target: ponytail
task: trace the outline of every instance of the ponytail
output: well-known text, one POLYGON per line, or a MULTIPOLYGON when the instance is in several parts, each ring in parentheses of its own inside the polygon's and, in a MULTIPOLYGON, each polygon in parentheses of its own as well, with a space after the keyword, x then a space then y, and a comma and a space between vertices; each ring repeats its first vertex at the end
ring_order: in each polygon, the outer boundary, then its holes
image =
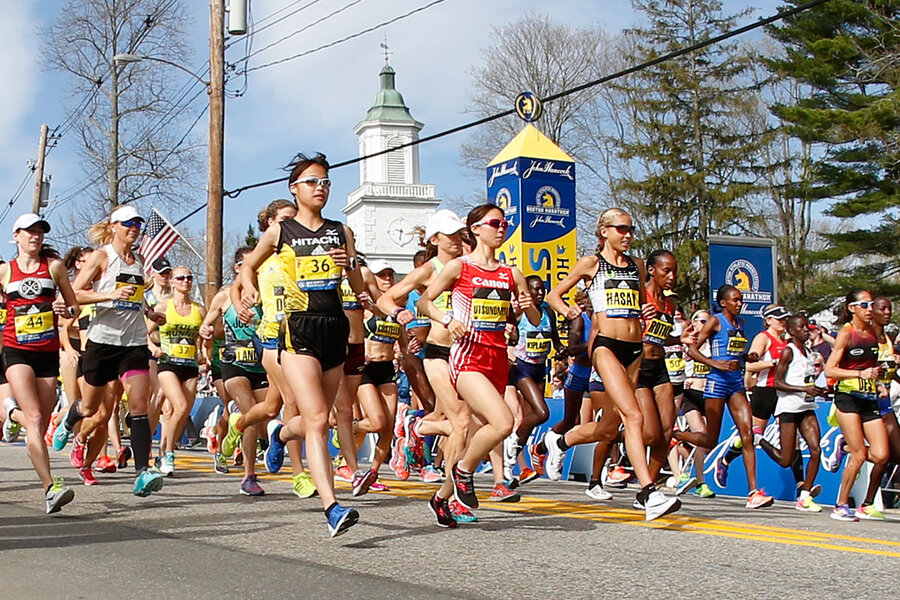
POLYGON ((99 246, 109 244, 113 241, 114 236, 112 224, 108 219, 106 219, 90 226, 88 233, 88 239, 92 245, 99 246))

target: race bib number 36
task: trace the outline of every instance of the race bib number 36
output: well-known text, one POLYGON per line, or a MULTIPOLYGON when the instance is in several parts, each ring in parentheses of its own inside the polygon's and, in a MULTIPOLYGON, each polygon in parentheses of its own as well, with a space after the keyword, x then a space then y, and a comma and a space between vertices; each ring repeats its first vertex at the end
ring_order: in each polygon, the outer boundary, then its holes
POLYGON ((311 291, 335 289, 340 283, 342 269, 338 268, 330 255, 325 254, 313 256, 297 256, 296 261, 296 274, 297 286, 304 291, 311 291))

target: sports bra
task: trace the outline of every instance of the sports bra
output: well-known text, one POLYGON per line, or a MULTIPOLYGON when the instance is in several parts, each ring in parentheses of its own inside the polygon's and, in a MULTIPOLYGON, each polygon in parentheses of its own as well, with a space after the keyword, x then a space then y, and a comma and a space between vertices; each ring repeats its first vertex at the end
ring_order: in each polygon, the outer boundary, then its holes
POLYGON ((638 318, 640 314, 640 275, 637 265, 630 256, 624 255, 628 264, 623 267, 612 265, 598 252, 599 266, 587 290, 594 312, 599 313, 605 313, 607 318, 638 318))

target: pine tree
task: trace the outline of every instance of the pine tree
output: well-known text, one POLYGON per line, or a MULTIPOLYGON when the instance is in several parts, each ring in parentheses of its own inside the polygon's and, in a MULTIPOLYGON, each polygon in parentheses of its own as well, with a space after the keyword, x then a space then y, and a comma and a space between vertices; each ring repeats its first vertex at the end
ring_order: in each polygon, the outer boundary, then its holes
MULTIPOLYGON (((732 42, 714 45, 641 71, 616 85, 624 97, 631 130, 617 140, 620 158, 628 163, 628 171, 613 180, 617 198, 632 214, 640 232, 639 247, 648 253, 659 248, 673 250, 679 261, 679 281, 676 289, 685 302, 705 304, 708 292, 708 260, 707 239, 710 234, 745 233, 751 216, 743 204, 753 191, 755 178, 750 165, 758 141, 749 133, 743 118, 754 101, 752 81, 745 76, 752 65, 750 56, 732 42)), ((644 13, 649 24, 626 32, 634 62, 641 62, 689 46, 729 30, 747 12, 725 17, 719 0, 633 0, 634 7, 644 13)))
MULTIPOLYGON (((897 88, 900 72, 900 0, 834 0, 791 17, 769 31, 785 48, 786 58, 769 61, 772 69, 780 76, 795 79, 809 91, 795 104, 775 106, 772 111, 787 125, 791 134, 814 147, 813 180, 805 193, 830 202, 828 214, 845 220, 843 232, 828 235, 830 247, 815 258, 833 263, 832 277, 809 290, 813 299, 838 296, 837 286, 859 285, 865 287, 896 288, 896 276, 900 270, 900 223, 897 209, 900 204, 900 93, 897 88)), ((802 0, 788 0, 789 4, 799 5, 802 0)))

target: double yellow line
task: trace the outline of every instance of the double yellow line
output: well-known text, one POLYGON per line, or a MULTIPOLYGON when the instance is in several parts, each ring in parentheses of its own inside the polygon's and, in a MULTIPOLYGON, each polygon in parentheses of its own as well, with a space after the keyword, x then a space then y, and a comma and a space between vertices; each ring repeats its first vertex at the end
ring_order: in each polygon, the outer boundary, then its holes
MULTIPOLYGON (((900 542, 822 532, 776 527, 715 519, 702 519, 688 516, 674 515, 663 517, 651 522, 645 522, 642 511, 585 503, 545 499, 524 495, 518 503, 491 502, 486 494, 479 494, 479 502, 494 510, 556 516, 650 528, 675 530, 698 534, 771 543, 810 547, 861 554, 895 557, 900 557, 900 542)), ((388 480, 388 494, 425 500, 434 493, 434 486, 412 481, 388 480)), ((211 458, 181 455, 177 457, 177 467, 193 471, 214 473, 211 458)), ((291 482, 291 475, 267 475, 266 479, 291 482)), ((349 484, 336 482, 338 489, 349 489, 349 484)), ((826 518, 823 513, 812 518, 826 518)), ((234 471, 232 475, 239 476, 242 472, 234 471)))

